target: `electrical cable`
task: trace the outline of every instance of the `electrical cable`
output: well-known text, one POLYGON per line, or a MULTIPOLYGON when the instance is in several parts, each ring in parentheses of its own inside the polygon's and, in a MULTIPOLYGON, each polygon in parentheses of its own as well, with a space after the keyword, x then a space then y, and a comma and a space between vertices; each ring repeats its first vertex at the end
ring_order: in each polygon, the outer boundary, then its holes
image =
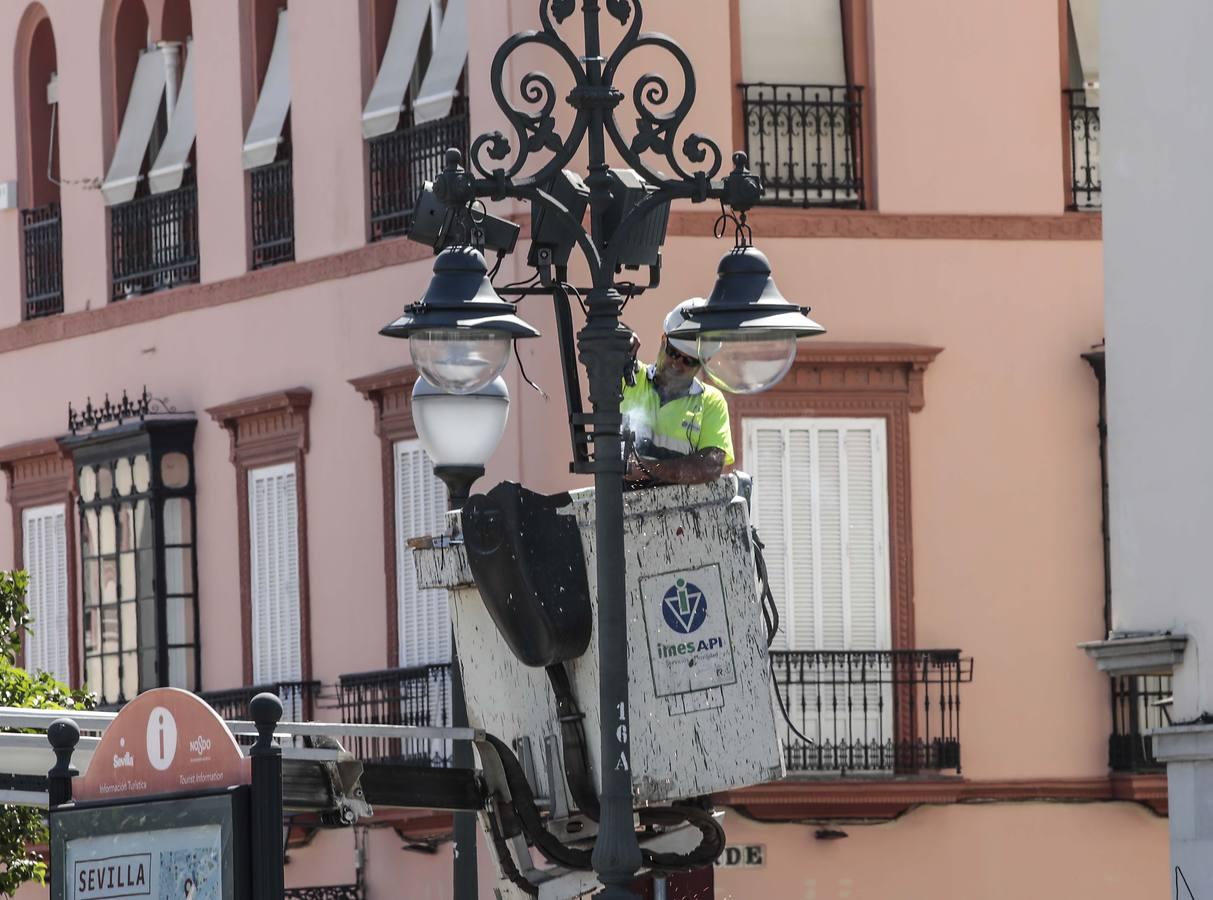
POLYGON ((496 815, 487 815, 490 833, 497 855, 499 864, 506 878, 530 896, 539 896, 539 889, 524 876, 518 868, 498 824, 496 815))
POLYGON ((560 285, 567 293, 571 293, 576 299, 584 315, 589 316, 588 309, 580 293, 575 286, 566 282, 561 282, 560 285))
POLYGON ((573 799, 582 813, 595 822, 599 820, 599 804, 590 772, 590 752, 584 728, 584 715, 577 705, 575 695, 567 671, 562 663, 556 663, 545 668, 556 701, 566 779, 573 799))
MULTIPOLYGON (((486 734, 485 739, 497 753, 512 799, 511 805, 517 815, 524 834, 529 842, 550 862, 567 868, 587 871, 592 868, 591 851, 570 847, 559 840, 547 830, 536 806, 534 795, 520 763, 508 745, 493 735, 486 734)), ((652 807, 639 810, 638 814, 641 824, 670 826, 684 821, 699 829, 703 837, 699 845, 688 853, 663 853, 642 849, 642 859, 646 867, 660 871, 683 871, 709 865, 718 857, 724 846, 725 838, 723 829, 710 813, 692 806, 675 804, 669 807, 652 807)))
MULTIPOLYGON (((756 528, 751 527, 751 539, 754 549, 755 568, 761 585, 760 591, 764 620, 767 631, 768 648, 773 644, 779 628, 779 613, 770 586, 767 568, 763 552, 765 546, 759 537, 756 528)), ((808 746, 812 746, 816 743, 800 731, 793 722, 782 695, 777 687, 774 659, 769 659, 769 665, 772 687, 781 713, 790 731, 808 746)))
POLYGON ((519 341, 514 341, 514 353, 520 374, 526 384, 536 391, 546 400, 550 399, 549 395, 536 383, 527 375, 518 348, 519 341))

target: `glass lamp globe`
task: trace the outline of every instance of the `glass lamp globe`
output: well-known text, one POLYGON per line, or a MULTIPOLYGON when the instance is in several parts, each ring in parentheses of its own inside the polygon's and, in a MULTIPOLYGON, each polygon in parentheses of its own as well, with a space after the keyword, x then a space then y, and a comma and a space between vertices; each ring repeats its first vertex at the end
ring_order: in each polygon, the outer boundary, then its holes
POLYGON ((711 382, 726 392, 744 394, 761 392, 774 385, 786 375, 795 360, 797 340, 796 334, 787 331, 740 330, 703 332, 698 339, 699 357, 711 382))
POLYGON ((428 383, 445 392, 458 395, 471 394, 492 383, 503 371, 509 359, 513 337, 501 331, 449 328, 437 328, 413 332, 409 337, 411 359, 428 383))
POLYGON ((495 377, 486 384, 470 392, 450 393, 422 378, 417 379, 412 394, 413 420, 420 440, 435 466, 483 467, 495 451, 503 435, 508 418, 509 394, 505 381, 500 377, 495 377))

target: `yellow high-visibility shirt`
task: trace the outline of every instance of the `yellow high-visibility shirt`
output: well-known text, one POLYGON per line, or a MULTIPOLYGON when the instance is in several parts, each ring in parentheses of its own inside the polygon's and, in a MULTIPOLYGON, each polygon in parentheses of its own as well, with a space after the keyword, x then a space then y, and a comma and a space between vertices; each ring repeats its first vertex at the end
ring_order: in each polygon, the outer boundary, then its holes
POLYGON ((638 451, 643 455, 646 441, 664 450, 683 455, 688 455, 702 449, 717 448, 725 452, 725 465, 734 463, 732 439, 727 403, 721 391, 696 379, 692 382, 687 394, 673 398, 662 404, 653 381, 656 366, 638 365, 634 386, 624 384, 622 406, 623 428, 634 433, 638 451))

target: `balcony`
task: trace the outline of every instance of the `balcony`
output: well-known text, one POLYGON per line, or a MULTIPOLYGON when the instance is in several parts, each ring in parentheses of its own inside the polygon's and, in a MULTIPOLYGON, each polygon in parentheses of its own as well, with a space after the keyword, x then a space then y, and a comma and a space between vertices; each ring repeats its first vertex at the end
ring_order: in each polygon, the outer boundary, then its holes
POLYGON ((803 85, 756 83, 740 85, 746 146, 752 169, 761 175, 765 188, 762 205, 864 209, 862 88, 858 86, 803 85))
MULTIPOLYGON (((450 663, 409 668, 402 668, 341 675, 338 687, 338 702, 342 723, 353 723, 444 727, 451 725, 450 663)), ((451 765, 450 741, 430 740, 405 740, 378 738, 354 738, 350 749, 363 761, 400 762, 421 766, 444 767, 451 765)))
POLYGON ((291 261, 295 259, 293 195, 293 170, 289 147, 285 146, 280 150, 281 158, 272 163, 250 170, 251 226, 252 269, 259 269, 291 261))
POLYGON ((895 775, 961 770, 959 686, 972 680, 973 660, 954 650, 892 650, 886 651, 771 651, 775 688, 796 730, 784 722, 779 722, 787 773, 845 776, 856 773, 895 775))
POLYGON ((200 280, 196 184, 189 183, 173 191, 141 197, 111 208, 111 299, 115 301, 200 280))
MULTIPOLYGON (((470 141, 467 97, 455 98, 450 116, 420 125, 402 126, 395 131, 369 140, 369 198, 371 241, 407 234, 412 223, 412 212, 423 183, 434 179, 443 169, 445 151, 451 146, 466 151, 470 141)), ((402 122, 412 114, 406 111, 402 116, 402 122)))
POLYGON ((1097 98, 1080 89, 1063 91, 1066 100, 1069 125, 1070 188, 1067 209, 1073 211, 1096 211, 1102 208, 1100 160, 1100 109, 1097 98))
POLYGON ((1154 758, 1148 730, 1170 726, 1169 703, 1172 693, 1172 677, 1168 675, 1116 675, 1111 678, 1112 698, 1112 732, 1109 738, 1109 766, 1113 772, 1154 773, 1165 771, 1165 765, 1154 758))
POLYGON ((250 720, 249 703, 258 693, 267 692, 276 694, 283 703, 283 721, 308 721, 312 719, 321 688, 320 681, 296 681, 275 683, 217 691, 200 692, 198 696, 212 706, 219 715, 226 720, 250 720))
POLYGON ((59 204, 54 203, 34 209, 21 210, 24 256, 25 319, 31 319, 61 313, 63 308, 62 265, 62 219, 59 204))

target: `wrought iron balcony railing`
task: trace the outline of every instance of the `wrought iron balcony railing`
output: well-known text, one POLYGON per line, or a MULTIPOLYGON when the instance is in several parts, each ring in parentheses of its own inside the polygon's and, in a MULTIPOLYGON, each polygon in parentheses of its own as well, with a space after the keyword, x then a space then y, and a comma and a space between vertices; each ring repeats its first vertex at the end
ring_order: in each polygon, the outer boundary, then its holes
POLYGON ((445 149, 456 147, 466 152, 470 139, 467 97, 459 97, 453 104, 451 114, 442 119, 420 125, 404 124, 412 113, 402 113, 402 126, 393 132, 369 140, 369 198, 371 241, 406 234, 412 223, 412 213, 423 183, 432 180, 443 170, 445 149))
POLYGON ((1102 205, 1100 158, 1100 108, 1096 98, 1081 89, 1064 90, 1069 114, 1070 144, 1070 194, 1067 205, 1069 210, 1100 210, 1102 205))
POLYGON ((197 695, 211 705, 222 718, 230 720, 249 720, 249 703, 258 693, 267 692, 276 694, 283 702, 283 721, 304 721, 312 719, 321 688, 320 681, 297 681, 293 682, 282 682, 217 691, 201 692, 197 695))
POLYGON ((775 688, 798 732, 813 743, 807 743, 785 723, 781 726, 787 772, 791 773, 830 773, 841 775, 857 772, 896 774, 951 770, 960 773, 960 684, 971 681, 974 662, 956 650, 892 650, 884 651, 771 651, 775 688))
POLYGON ((281 157, 273 163, 250 170, 251 226, 252 269, 259 269, 295 260, 293 191, 293 168, 289 148, 285 145, 280 149, 281 157))
POLYGON ((63 312, 62 261, 62 221, 60 207, 56 202, 34 209, 22 210, 21 217, 23 234, 24 264, 25 318, 30 319, 63 312))
POLYGON ((187 183, 176 190, 137 198, 111 208, 111 257, 112 301, 199 281, 199 252, 196 183, 187 183))
POLYGON ((1172 677, 1168 675, 1122 675, 1111 678, 1112 704, 1112 732, 1109 738, 1109 766, 1113 771, 1142 773, 1164 771, 1166 766, 1155 759, 1148 730, 1169 726, 1168 703, 1172 695, 1172 677))
MULTIPOLYGON (((341 675, 338 687, 338 701, 343 723, 387 724, 443 727, 451 725, 450 663, 411 668, 393 669, 341 675)), ((401 740, 374 738, 354 738, 351 749, 360 759, 405 762, 421 766, 445 767, 450 765, 451 754, 450 742, 434 740, 401 740)))
POLYGON ((804 207, 865 208, 863 150, 862 87, 757 83, 740 85, 746 136, 746 149, 752 166, 761 176, 766 189, 761 204, 804 207))

